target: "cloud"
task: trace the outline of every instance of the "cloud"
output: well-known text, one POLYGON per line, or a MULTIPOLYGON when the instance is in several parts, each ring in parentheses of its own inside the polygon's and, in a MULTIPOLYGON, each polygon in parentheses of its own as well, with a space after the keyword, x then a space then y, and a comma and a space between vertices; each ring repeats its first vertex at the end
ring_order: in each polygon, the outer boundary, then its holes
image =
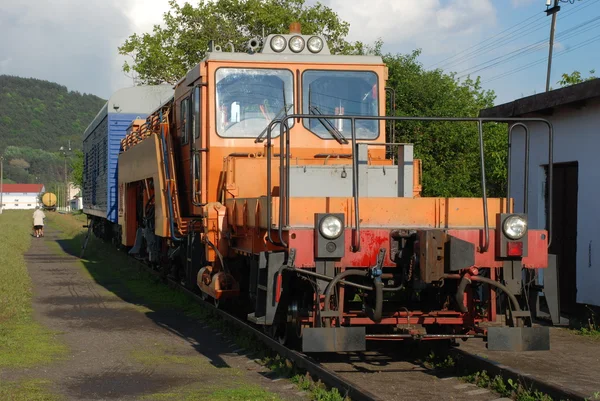
POLYGON ((115 73, 114 63, 117 47, 130 30, 130 22, 121 10, 123 4, 117 0, 94 0, 83 3, 77 0, 31 0, 24 2, 0 2, 0 36, 4 39, 0 43, 0 55, 9 62, 0 63, 0 73, 44 79, 60 83, 72 89, 105 97, 109 95, 115 81, 120 79, 115 73))
MULTIPOLYGON (((65 85, 70 89, 95 94, 106 98, 116 90, 133 84, 132 79, 125 76, 121 69, 126 57, 118 55, 118 48, 131 34, 151 31, 153 25, 161 23, 163 15, 170 8, 167 0, 89 0, 84 3, 79 0, 28 0, 24 1, 0 1, 0 64, 0 73, 45 79, 65 85)), ((351 24, 349 39, 371 43, 380 37, 385 41, 385 50, 406 52, 418 47, 426 49, 429 54, 446 54, 455 52, 480 39, 479 32, 495 24, 495 10, 490 0, 330 0, 321 0, 351 24)), ((186 0, 176 0, 182 5, 186 0)), ((308 0, 309 5, 315 0, 308 0)))
POLYGON ((132 33, 141 33, 150 31, 153 25, 162 21, 163 13, 169 9, 168 0, 89 0, 85 2, 78 0, 28 0, 26 1, 0 1, 0 35, 3 39, 0 43, 0 74, 6 74, 43 79, 66 85, 69 89, 94 94, 106 98, 119 88, 132 85, 134 81, 123 74, 122 67, 125 58, 118 55, 118 48, 132 33))
POLYGON ((541 0, 511 0, 511 2, 512 6, 516 8, 521 7, 525 7, 537 2, 537 3, 541 3, 541 0))
POLYGON ((350 40, 359 40, 369 43, 381 37, 389 50, 408 51, 416 47, 426 48, 433 53, 445 53, 461 49, 465 41, 474 40, 472 35, 494 25, 496 20, 496 12, 490 0, 355 0, 351 2, 344 0, 328 0, 324 2, 338 13, 340 17, 350 23, 350 40))

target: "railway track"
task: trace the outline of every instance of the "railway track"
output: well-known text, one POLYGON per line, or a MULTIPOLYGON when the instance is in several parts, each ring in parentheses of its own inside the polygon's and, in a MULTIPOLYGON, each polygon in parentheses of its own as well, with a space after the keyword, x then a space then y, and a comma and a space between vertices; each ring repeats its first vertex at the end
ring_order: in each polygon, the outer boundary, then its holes
MULTIPOLYGON (((204 299, 198 294, 186 288, 172 279, 167 279, 166 284, 172 289, 186 294, 235 328, 251 336, 268 348, 318 379, 330 388, 336 388, 343 395, 354 401, 430 400, 473 400, 490 401, 501 399, 497 394, 464 382, 452 375, 444 376, 434 370, 426 368, 407 355, 407 348, 396 342, 386 342, 386 345, 362 352, 307 355, 284 346, 251 324, 204 299)), ((160 274, 140 260, 130 257, 141 269, 158 278, 160 274)))
MULTIPOLYGON (((393 400, 481 400, 486 401, 507 400, 492 392, 464 382, 452 375, 427 368, 410 356, 410 352, 402 342, 382 342, 387 345, 364 352, 306 355, 284 346, 250 323, 205 300, 198 294, 186 288, 172 279, 167 279, 167 285, 174 290, 183 292, 235 328, 247 333, 282 357, 291 361, 299 368, 318 378, 329 387, 338 389, 341 393, 355 401, 372 400, 384 401, 393 400)), ((530 389, 536 389, 558 400, 584 401, 584 396, 539 380, 534 377, 498 364, 493 361, 470 354, 458 348, 452 348, 446 355, 452 355, 459 361, 461 371, 471 373, 486 370, 492 377, 499 375, 506 379, 511 379, 530 389)), ((127 257, 146 272, 164 281, 158 272, 139 259, 127 257)), ((427 355, 421 352, 420 357, 427 355)))

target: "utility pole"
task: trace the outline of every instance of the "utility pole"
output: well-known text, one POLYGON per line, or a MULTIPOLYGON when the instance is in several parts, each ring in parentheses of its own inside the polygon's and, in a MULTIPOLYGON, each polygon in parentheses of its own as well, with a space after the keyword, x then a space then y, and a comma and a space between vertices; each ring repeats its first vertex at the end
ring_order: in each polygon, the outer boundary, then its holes
POLYGON ((0 156, 0 214, 2 214, 3 210, 3 165, 4 157, 2 156, 0 156))
MULTIPOLYGON (((550 34, 549 49, 548 66, 547 70, 546 91, 547 93, 550 89, 550 84, 551 70, 553 50, 555 31, 557 15, 558 11, 560 11, 559 0, 553 0, 554 2, 553 7, 547 8, 546 12, 547 16, 552 14, 551 30, 550 34)), ((546 3, 547 7, 549 7, 552 1, 552 0, 547 0, 546 3)))
MULTIPOLYGON (((64 159, 64 169, 65 189, 63 198, 64 206, 64 210, 66 213, 69 199, 69 187, 68 183, 67 166, 67 149, 61 146, 60 150, 63 151, 64 159)), ((71 150, 70 141, 69 139, 68 145, 68 149, 69 153, 71 150)))

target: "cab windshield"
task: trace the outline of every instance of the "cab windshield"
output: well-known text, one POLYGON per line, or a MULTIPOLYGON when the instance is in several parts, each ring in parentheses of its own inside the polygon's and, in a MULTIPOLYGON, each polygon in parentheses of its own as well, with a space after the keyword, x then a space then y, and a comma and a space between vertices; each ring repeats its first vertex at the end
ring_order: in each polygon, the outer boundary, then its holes
MULTIPOLYGON (((374 116, 378 116, 378 83, 377 76, 374 72, 366 71, 341 71, 307 70, 302 74, 303 114, 374 116)), ((332 130, 339 132, 344 138, 351 139, 351 121, 339 119, 322 119, 313 118, 304 120, 304 126, 322 139, 333 139, 332 130)), ((374 120, 360 120, 356 119, 356 139, 376 139, 379 135, 379 122, 374 120)))
MULTIPOLYGON (((293 112, 293 74, 290 70, 261 69, 219 68, 216 73, 216 99, 217 133, 223 137, 256 137, 265 130, 270 122, 293 112)), ((278 125, 273 131, 273 136, 279 133, 278 125)), ((289 126, 293 125, 293 121, 289 120, 289 126)))

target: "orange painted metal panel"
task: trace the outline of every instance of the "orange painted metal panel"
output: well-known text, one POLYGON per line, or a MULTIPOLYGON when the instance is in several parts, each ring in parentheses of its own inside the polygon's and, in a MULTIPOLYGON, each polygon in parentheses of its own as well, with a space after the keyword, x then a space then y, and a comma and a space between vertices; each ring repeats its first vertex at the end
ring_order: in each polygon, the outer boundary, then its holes
MULTIPOLYGON (((482 200, 477 198, 360 198, 359 202, 361 227, 425 228, 483 228, 483 207, 482 200)), ((315 213, 344 213, 346 218, 346 227, 354 227, 354 202, 352 198, 323 198, 290 198, 290 227, 313 227, 315 213)), ((505 199, 497 198, 488 198, 488 220, 490 228, 496 226, 496 214, 505 212, 505 199)), ((273 223, 278 225, 279 207, 279 198, 273 197, 273 223)))

